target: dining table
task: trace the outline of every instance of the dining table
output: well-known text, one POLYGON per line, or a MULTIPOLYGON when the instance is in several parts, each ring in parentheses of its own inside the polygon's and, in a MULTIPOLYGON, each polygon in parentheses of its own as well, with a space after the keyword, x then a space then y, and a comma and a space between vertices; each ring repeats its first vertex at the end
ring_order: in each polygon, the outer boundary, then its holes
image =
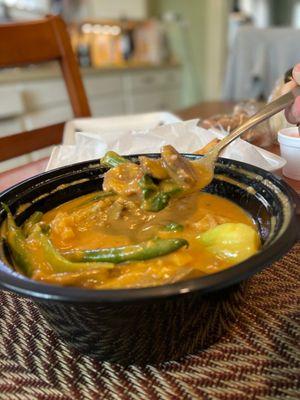
MULTIPOLYGON (((300 399, 300 243, 298 242, 285 256, 244 282, 241 296, 237 299, 239 312, 218 340, 205 348, 201 348, 177 360, 170 360, 160 364, 138 365, 123 365, 105 362, 84 355, 69 347, 57 335, 31 300, 5 291, 0 291, 0 400, 177 400, 245 400, 300 399)), ((41 159, 0 174, 0 191, 43 171, 49 159, 41 159)), ((203 102, 175 113, 183 119, 206 118, 212 115, 231 112, 234 106, 232 102, 203 102)), ((300 182, 286 178, 277 170, 278 179, 284 179, 299 195, 300 182)), ((279 154, 278 144, 267 149, 274 153, 279 154)), ((227 307, 236 307, 232 303, 227 307)))
MULTIPOLYGON (((224 114, 231 113, 236 103, 229 101, 212 101, 210 102, 201 102, 190 107, 176 111, 175 114, 183 120, 188 120, 197 118, 202 119, 206 119, 213 115, 224 114)), ((9 170, 4 172, 0 173, 0 192, 24 180, 44 171, 48 162, 49 158, 43 158, 36 161, 30 162, 26 164, 9 170)), ((276 174, 285 181, 300 195, 300 182, 283 176, 281 171, 276 171, 276 174)), ((280 153, 279 145, 276 143, 266 148, 266 150, 279 155, 280 153)))

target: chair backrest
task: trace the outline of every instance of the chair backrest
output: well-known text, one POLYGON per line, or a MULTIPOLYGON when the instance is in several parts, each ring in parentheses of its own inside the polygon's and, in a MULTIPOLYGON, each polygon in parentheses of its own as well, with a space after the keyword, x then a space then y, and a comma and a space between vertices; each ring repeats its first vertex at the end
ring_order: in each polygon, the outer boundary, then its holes
MULTIPOLYGON (((89 106, 76 58, 72 49, 70 40, 65 23, 59 16, 47 16, 45 19, 27 22, 5 24, 0 26, 0 68, 15 67, 52 61, 57 60, 60 65, 66 85, 74 115, 76 117, 87 117, 91 115, 89 106)), ((53 125, 0 138, 0 162, 36 150, 61 142, 64 123, 53 125)))

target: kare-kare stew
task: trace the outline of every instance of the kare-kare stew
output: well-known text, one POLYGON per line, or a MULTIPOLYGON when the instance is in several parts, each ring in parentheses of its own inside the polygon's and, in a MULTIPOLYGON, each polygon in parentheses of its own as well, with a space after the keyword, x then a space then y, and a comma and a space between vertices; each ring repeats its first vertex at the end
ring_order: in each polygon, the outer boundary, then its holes
POLYGON ((16 270, 33 279, 56 285, 75 286, 94 289, 112 289, 135 288, 167 284, 220 271, 246 259, 256 253, 260 247, 260 241, 256 226, 248 214, 233 202, 219 196, 198 191, 199 181, 207 179, 206 172, 198 168, 196 163, 183 157, 170 146, 165 146, 162 150, 161 158, 155 159, 141 156, 136 164, 112 152, 108 152, 100 163, 110 169, 104 175, 103 190, 85 195, 65 203, 46 213, 36 212, 20 227, 17 226, 8 207, 3 205, 7 212, 7 218, 2 227, 2 238, 5 242, 16 270))

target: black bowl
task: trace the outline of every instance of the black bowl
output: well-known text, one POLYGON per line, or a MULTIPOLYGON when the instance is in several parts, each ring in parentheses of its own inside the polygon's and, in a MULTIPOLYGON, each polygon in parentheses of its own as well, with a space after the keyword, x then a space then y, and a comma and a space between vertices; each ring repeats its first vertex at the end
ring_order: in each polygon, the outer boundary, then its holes
MULTIPOLYGON (((297 196, 286 184, 264 170, 243 163, 219 158, 216 168, 215 179, 205 190, 228 198, 247 210, 258 225, 263 243, 261 251, 249 259, 231 268, 214 274, 169 285, 139 289, 109 290, 91 290, 50 285, 31 280, 13 271, 5 256, 5 250, 0 244, 0 284, 2 288, 30 298, 36 302, 44 316, 64 340, 80 351, 103 360, 118 362, 125 364, 134 363, 159 362, 178 358, 199 348, 207 346, 217 340, 236 318, 242 303, 243 287, 240 283, 281 257, 291 248, 299 236, 299 224, 295 215, 297 196)), ((105 170, 95 160, 72 165, 41 174, 25 181, 0 194, 0 201, 8 204, 13 213, 18 210, 16 220, 19 225, 36 210, 47 211, 66 201, 99 189, 102 184, 102 175, 105 170)), ((0 209, 0 223, 5 219, 5 211, 0 209)), ((192 160, 200 156, 188 155, 192 160)), ((132 160, 137 161, 136 156, 131 156, 132 160)))

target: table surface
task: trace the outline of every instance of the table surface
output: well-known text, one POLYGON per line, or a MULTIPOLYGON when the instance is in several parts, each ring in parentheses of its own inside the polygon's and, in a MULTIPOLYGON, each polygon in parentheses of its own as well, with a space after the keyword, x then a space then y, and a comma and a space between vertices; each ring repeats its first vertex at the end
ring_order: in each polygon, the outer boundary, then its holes
MULTIPOLYGON (((299 399, 300 388, 299 373, 300 368, 299 329, 299 304, 300 300, 299 277, 300 266, 299 262, 300 242, 286 256, 247 281, 242 295, 239 300, 240 313, 219 341, 204 349, 200 349, 176 361, 169 361, 160 365, 132 366, 124 367, 117 364, 103 363, 87 356, 81 355, 65 345, 48 324, 35 304, 29 299, 23 298, 0 290, 0 399, 21 400, 41 399, 46 400, 147 400, 206 399, 227 400, 280 399, 299 399)), ((10 171, 0 176, 0 190, 28 177, 43 171, 48 160, 44 159, 10 171)), ((207 117, 211 113, 224 112, 225 109, 215 103, 210 105, 206 103, 178 113, 181 117, 191 118, 198 116, 207 117)), ((224 106, 230 112, 230 106, 227 102, 224 106)))
MULTIPOLYGON (((0 174, 0 192, 23 180, 35 175, 44 171, 49 159, 45 158, 10 170, 0 174)), ((233 108, 235 103, 231 102, 216 102, 203 102, 177 112, 176 114, 185 120, 196 118, 206 118, 215 114, 230 113, 233 108)), ((283 179, 300 195, 300 181, 290 179, 283 176, 283 179)), ((274 153, 279 154, 279 145, 274 145, 266 149, 274 153)), ((282 177, 281 171, 275 173, 282 177)))

